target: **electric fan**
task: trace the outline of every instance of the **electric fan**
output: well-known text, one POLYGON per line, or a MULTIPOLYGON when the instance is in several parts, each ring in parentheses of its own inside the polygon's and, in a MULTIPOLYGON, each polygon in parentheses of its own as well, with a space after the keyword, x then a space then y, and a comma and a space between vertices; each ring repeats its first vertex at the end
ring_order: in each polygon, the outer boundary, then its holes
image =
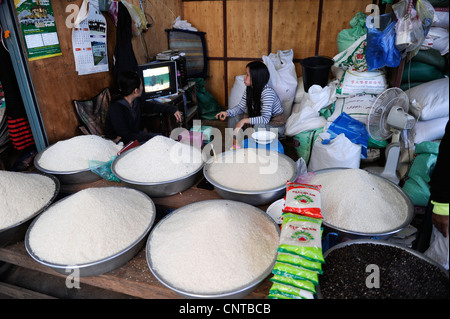
POLYGON ((373 139, 380 141, 386 140, 392 137, 391 141, 385 149, 386 162, 384 167, 368 167, 365 169, 386 178, 397 184, 399 181, 396 171, 400 152, 400 135, 403 130, 408 130, 414 127, 416 120, 414 117, 408 114, 409 106, 409 99, 406 93, 402 90, 398 88, 390 88, 381 93, 374 102, 370 110, 367 124, 368 132, 373 139))

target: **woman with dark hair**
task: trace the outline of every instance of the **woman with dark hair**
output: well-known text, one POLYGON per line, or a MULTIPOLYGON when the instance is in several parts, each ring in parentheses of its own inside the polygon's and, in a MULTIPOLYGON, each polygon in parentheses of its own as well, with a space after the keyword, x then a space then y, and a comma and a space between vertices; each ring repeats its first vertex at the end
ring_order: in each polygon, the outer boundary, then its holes
POLYGON ((129 71, 125 71, 120 74, 118 78, 119 93, 113 96, 111 104, 109 106, 105 122, 105 137, 114 140, 119 140, 126 144, 137 139, 139 143, 144 143, 158 134, 153 133, 140 130, 140 126, 141 114, 143 111, 149 113, 169 113, 173 114, 178 122, 182 120, 180 111, 175 106, 170 104, 164 105, 160 105, 147 102, 141 98, 143 87, 142 81, 139 75, 135 72, 129 71))
POLYGON ((268 85, 270 74, 267 67, 263 62, 258 61, 254 61, 247 64, 246 69, 246 74, 244 78, 244 83, 247 88, 238 105, 233 107, 226 111, 219 112, 215 117, 224 121, 227 117, 234 118, 241 114, 247 113, 249 116, 239 120, 235 126, 235 131, 237 131, 247 124, 252 125, 255 130, 262 129, 270 130, 272 128, 277 128, 279 137, 283 135, 286 121, 286 117, 284 116, 282 104, 274 89, 268 85))

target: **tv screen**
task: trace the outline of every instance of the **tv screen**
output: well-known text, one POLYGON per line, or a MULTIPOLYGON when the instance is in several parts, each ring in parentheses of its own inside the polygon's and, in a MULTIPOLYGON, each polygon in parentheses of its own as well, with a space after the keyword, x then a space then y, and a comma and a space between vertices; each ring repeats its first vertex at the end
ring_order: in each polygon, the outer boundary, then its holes
POLYGON ((149 99, 175 94, 178 92, 177 80, 176 63, 173 61, 155 61, 157 62, 146 63, 148 64, 139 65, 139 70, 143 80, 143 96, 145 99, 149 99))

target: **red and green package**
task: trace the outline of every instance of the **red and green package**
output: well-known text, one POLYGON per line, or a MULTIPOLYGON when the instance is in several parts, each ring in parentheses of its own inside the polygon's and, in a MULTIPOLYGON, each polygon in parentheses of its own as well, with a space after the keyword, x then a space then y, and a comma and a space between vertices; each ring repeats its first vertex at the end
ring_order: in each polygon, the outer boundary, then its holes
POLYGON ((287 212, 298 214, 309 217, 322 219, 323 217, 321 213, 321 197, 320 193, 321 185, 316 185, 306 184, 291 182, 287 182, 286 188, 286 192, 285 205, 282 212, 289 213, 287 212))

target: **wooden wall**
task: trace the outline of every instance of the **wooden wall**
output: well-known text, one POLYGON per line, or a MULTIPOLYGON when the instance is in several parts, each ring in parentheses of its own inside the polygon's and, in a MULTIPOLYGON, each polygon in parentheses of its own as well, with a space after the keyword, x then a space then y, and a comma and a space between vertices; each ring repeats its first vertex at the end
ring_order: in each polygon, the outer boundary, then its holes
POLYGON ((338 53, 336 37, 341 30, 350 28, 349 22, 355 15, 359 11, 365 12, 367 5, 375 2, 371 0, 232 0, 210 1, 183 1, 183 8, 184 18, 200 31, 206 32, 210 71, 210 76, 206 84, 208 89, 226 110, 228 97, 235 80, 235 76, 245 74, 245 65, 251 60, 262 59, 262 56, 282 50, 293 49, 297 75, 301 77, 301 66, 299 60, 310 56, 321 55, 333 57, 338 53))
MULTIPOLYGON (((66 7, 70 4, 81 6, 83 0, 55 0, 51 1, 54 12, 62 55, 55 57, 40 60, 28 61, 29 68, 48 139, 50 144, 81 134, 78 129, 78 119, 72 101, 88 99, 94 96, 104 88, 113 85, 112 67, 113 63, 112 58, 116 40, 116 28, 112 20, 106 12, 102 12, 107 21, 107 37, 109 72, 105 72, 88 75, 79 75, 75 70, 75 64, 72 49, 72 30, 66 27, 66 20, 73 12, 66 12, 66 7)), ((148 1, 144 11, 154 19, 148 18, 153 24, 141 38, 135 36, 132 41, 135 54, 139 63, 148 62, 148 56, 154 56, 159 52, 168 48, 167 37, 164 30, 171 27, 176 17, 182 14, 181 0, 148 1)), ((139 6, 139 0, 127 0, 131 3, 139 6)))
MULTIPOLYGON (((339 31, 349 27, 349 21, 359 11, 365 11, 366 6, 376 0, 198 0, 144 0, 145 10, 152 27, 140 37, 134 37, 132 42, 135 54, 139 63, 144 63, 161 51, 168 48, 166 29, 171 27, 176 17, 180 16, 201 31, 206 32, 206 36, 209 56, 210 76, 207 81, 207 88, 224 108, 227 108, 227 100, 236 75, 244 74, 245 64, 277 50, 293 49, 297 75, 301 75, 300 59, 318 54, 332 56, 337 53, 336 38, 339 31)), ((78 130, 78 120, 72 101, 92 98, 104 87, 113 85, 112 71, 89 75, 79 76, 76 70, 72 51, 71 30, 64 25, 71 12, 65 12, 68 4, 81 5, 82 0, 54 0, 52 3, 62 52, 62 56, 28 62, 29 67, 48 139, 50 144, 80 134, 78 130)), ((103 13, 107 21, 108 60, 110 71, 113 64, 112 57, 115 45, 115 26, 107 13, 103 13)), ((132 4, 139 5, 139 0, 128 0, 132 4)))

